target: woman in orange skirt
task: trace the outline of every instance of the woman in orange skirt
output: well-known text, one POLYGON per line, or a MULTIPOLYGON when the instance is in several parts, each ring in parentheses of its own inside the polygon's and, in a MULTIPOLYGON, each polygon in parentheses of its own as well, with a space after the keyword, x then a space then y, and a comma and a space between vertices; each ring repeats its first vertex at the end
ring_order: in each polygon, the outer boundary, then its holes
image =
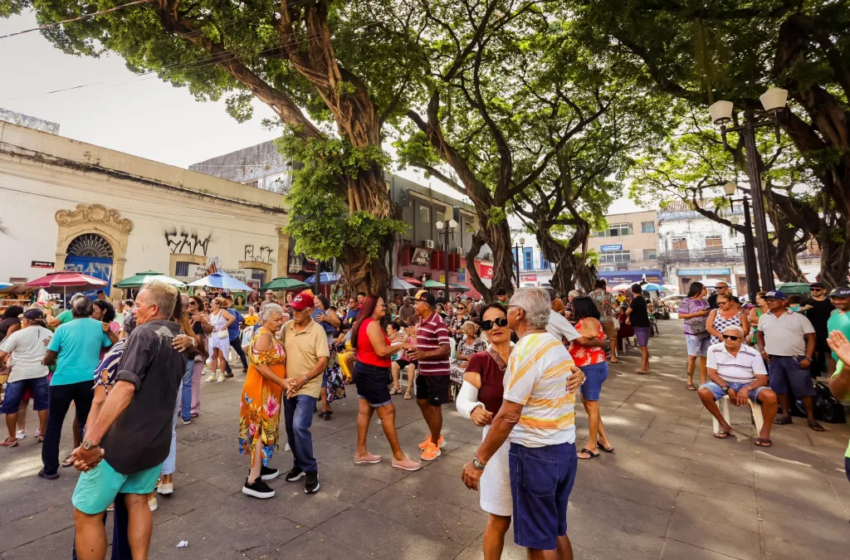
POLYGON ((239 436, 240 454, 251 456, 251 469, 242 490, 243 494, 262 499, 271 498, 276 493, 265 482, 278 477, 279 471, 268 467, 268 463, 275 451, 279 449, 279 427, 282 397, 286 376, 284 346, 275 336, 283 324, 283 310, 278 304, 266 304, 263 309, 261 318, 264 323, 253 336, 249 346, 248 356, 250 363, 242 393, 240 413, 240 431, 239 436))

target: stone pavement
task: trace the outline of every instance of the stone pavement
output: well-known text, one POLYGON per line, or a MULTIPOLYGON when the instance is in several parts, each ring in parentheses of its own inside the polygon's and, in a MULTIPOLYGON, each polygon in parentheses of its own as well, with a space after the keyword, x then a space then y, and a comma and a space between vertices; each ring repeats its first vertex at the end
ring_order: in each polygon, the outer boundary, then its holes
MULTIPOLYGON (((850 431, 846 425, 827 425, 827 433, 813 433, 801 422, 775 429, 773 449, 754 448, 751 422, 743 410, 732 411, 737 438, 723 441, 712 438, 711 419, 684 384, 685 348, 680 321, 661 321, 662 336, 651 340, 653 375, 638 376, 635 350, 613 369, 602 393, 603 419, 617 451, 591 461, 581 461, 569 509, 569 531, 577 559, 799 559, 810 555, 819 560, 850 558, 850 484, 844 475, 843 458, 850 431)), ((487 518, 478 508, 478 494, 463 487, 458 474, 481 440, 480 429, 458 416, 451 405, 444 408, 446 447, 443 456, 416 474, 394 471, 387 462, 362 468, 351 463, 356 437, 356 394, 352 386, 346 399, 335 404, 332 421, 315 420, 313 431, 322 487, 318 495, 303 495, 303 483, 288 484, 282 477, 271 483, 278 493, 272 500, 258 501, 239 493, 247 472, 247 459, 236 452, 240 377, 236 378, 223 384, 203 385, 202 415, 189 426, 178 425, 178 470, 173 498, 159 498, 150 558, 158 559, 417 559, 483 559, 481 535, 487 518), (175 548, 181 539, 189 542, 188 548, 175 548)), ((77 474, 62 468, 60 480, 49 482, 35 477, 40 465, 40 447, 30 436, 16 449, 0 449, 0 555, 3 560, 68 559, 73 537, 71 497, 77 474)), ((427 430, 416 405, 397 396, 398 422, 403 448, 413 455, 427 430)), ((389 448, 376 422, 370 432, 369 451, 390 457, 389 448)), ((523 551, 509 543, 503 557, 510 560, 526 558, 523 551)), ((291 466, 290 455, 280 452, 272 463, 283 470, 291 466)), ((584 411, 578 413, 579 438, 587 438, 584 411)), ((69 420, 62 444, 63 456, 71 447, 69 420)), ((37 428, 31 413, 30 434, 37 428)))

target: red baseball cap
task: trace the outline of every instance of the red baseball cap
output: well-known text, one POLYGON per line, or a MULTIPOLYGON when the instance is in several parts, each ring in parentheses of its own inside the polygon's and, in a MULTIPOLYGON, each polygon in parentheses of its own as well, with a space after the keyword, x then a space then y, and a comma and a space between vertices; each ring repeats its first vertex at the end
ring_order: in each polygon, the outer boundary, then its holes
POLYGON ((308 290, 300 293, 296 296, 292 300, 289 305, 296 311, 302 311, 308 308, 312 308, 314 306, 314 302, 312 292, 308 290))

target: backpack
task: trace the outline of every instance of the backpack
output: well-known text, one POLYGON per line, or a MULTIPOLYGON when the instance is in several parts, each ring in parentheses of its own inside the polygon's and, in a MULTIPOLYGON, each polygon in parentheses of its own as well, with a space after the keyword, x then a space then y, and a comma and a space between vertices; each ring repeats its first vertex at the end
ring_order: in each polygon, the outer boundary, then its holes
MULTIPOLYGON (((844 406, 840 401, 833 396, 828 386, 821 382, 815 382, 815 388, 814 405, 815 420, 822 421, 828 423, 846 423, 846 418, 844 406)), ((792 415, 806 418, 806 413, 802 400, 795 397, 790 407, 792 415)))

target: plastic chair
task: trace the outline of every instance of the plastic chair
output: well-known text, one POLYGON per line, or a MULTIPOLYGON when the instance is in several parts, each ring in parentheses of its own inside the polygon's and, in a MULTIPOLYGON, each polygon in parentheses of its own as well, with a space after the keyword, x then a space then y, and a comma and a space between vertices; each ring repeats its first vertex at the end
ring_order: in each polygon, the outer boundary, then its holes
MULTIPOLYGON (((755 425, 757 433, 761 432, 764 422, 761 406, 758 403, 748 400, 755 425)), ((730 416, 729 413, 729 399, 728 395, 717 401, 718 407, 724 419, 725 419, 728 424, 730 416)), ((721 433, 721 428, 717 419, 713 418, 713 429, 715 434, 721 433)))

